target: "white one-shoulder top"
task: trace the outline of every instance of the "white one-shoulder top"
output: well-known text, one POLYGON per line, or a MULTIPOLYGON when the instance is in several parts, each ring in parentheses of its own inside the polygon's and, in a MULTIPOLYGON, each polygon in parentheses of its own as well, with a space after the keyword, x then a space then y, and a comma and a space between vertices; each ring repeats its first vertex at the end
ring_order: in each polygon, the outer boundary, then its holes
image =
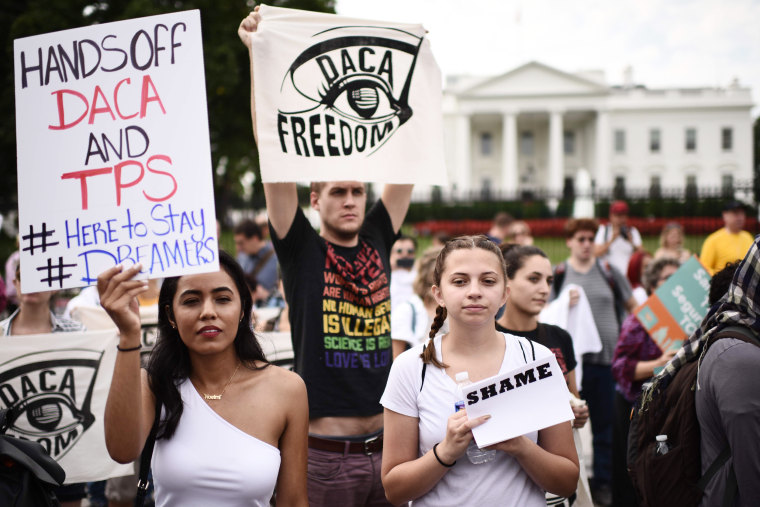
POLYGON ((230 506, 268 506, 277 480, 281 459, 279 449, 252 436, 235 427, 212 410, 195 389, 189 380, 178 386, 184 406, 182 415, 174 434, 169 440, 162 439, 156 440, 152 461, 156 506, 230 506))

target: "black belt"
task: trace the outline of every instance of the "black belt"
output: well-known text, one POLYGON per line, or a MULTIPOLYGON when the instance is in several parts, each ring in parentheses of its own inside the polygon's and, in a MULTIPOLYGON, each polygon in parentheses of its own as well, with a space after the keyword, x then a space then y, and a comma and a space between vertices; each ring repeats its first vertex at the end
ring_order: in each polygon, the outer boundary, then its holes
POLYGON ((354 441, 326 439, 310 435, 308 437, 308 447, 313 449, 331 452, 342 453, 347 452, 353 454, 361 454, 370 455, 382 451, 383 441, 383 436, 381 434, 358 442, 354 441))

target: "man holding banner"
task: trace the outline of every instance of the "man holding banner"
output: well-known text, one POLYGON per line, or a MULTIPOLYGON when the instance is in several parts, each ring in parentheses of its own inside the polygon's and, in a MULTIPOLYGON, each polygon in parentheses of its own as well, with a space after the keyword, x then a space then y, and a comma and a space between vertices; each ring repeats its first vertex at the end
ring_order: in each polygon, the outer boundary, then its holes
POLYGON ((282 269, 286 298, 289 304, 296 370, 306 382, 310 409, 308 494, 311 505, 388 505, 380 479, 383 409, 379 402, 391 366, 390 309, 390 249, 403 222, 411 197, 413 182, 441 183, 443 167, 440 97, 440 77, 421 26, 382 23, 261 6, 240 23, 239 36, 251 52, 253 127, 259 152, 272 240, 282 269), (320 234, 316 233, 299 207, 295 181, 311 181, 310 203, 320 216, 320 234), (365 214, 367 190, 356 178, 385 182, 381 199, 365 214))

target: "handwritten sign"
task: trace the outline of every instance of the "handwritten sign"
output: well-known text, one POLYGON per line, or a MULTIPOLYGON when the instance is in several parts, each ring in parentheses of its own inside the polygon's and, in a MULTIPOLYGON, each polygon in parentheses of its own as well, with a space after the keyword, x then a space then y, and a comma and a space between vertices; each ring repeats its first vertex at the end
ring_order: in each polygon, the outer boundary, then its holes
POLYGON ((28 292, 91 285, 103 270, 118 263, 143 263, 145 276, 158 277, 218 270, 218 259, 200 21, 199 11, 187 11, 38 35, 14 41, 21 266, 22 292, 28 292))
POLYGON ((640 306, 633 312, 650 336, 663 351, 680 348, 684 340, 694 333, 702 321, 708 310, 708 300, 711 277, 695 256, 687 261, 640 306))
POLYGON ((470 420, 489 413, 492 418, 472 430, 475 440, 479 447, 484 447, 557 424, 575 418, 569 403, 570 397, 562 371, 557 362, 555 356, 551 355, 537 360, 515 370, 474 383, 468 387, 465 396, 467 415, 470 420))
POLYGON ((100 480, 132 473, 132 465, 120 465, 110 458, 105 447, 103 416, 117 351, 118 334, 115 328, 111 330, 3 337, 3 345, 0 349, 0 408, 12 408, 15 416, 5 434, 41 443, 45 450, 66 470, 66 484, 100 480))
POLYGON ((262 5, 260 11, 262 19, 252 41, 258 140, 263 182, 357 180, 390 183, 413 183, 446 184, 443 141, 441 76, 423 26, 353 19, 334 15, 279 8, 262 5))

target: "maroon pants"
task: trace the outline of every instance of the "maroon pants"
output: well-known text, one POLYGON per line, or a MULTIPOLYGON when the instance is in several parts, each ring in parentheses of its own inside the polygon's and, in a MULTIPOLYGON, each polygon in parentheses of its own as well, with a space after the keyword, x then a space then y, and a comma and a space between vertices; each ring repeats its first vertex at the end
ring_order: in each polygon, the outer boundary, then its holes
POLYGON ((311 507, 357 506, 392 506, 386 499, 384 489, 381 482, 381 467, 382 453, 378 452, 368 455, 360 453, 339 453, 308 448, 308 475, 307 482, 309 503, 311 507))

